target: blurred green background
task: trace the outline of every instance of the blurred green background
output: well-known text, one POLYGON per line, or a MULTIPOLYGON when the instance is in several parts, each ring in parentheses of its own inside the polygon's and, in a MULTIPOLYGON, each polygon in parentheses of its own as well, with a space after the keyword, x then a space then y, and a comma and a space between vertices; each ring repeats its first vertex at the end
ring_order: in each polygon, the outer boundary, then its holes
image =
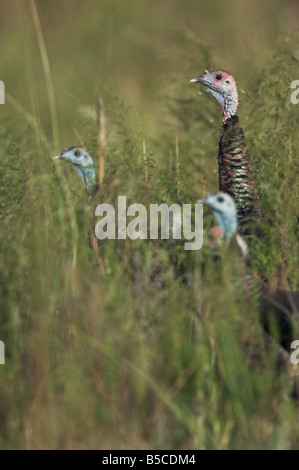
MULTIPOLYGON (((180 92, 183 97, 191 89, 188 80, 208 67, 201 53, 203 49, 210 53, 209 67, 229 70, 244 90, 247 82, 254 79, 254 64, 268 51, 276 48, 279 34, 298 28, 298 6, 296 1, 265 0, 261 3, 257 0, 240 2, 232 0, 226 2, 189 0, 185 2, 174 0, 157 1, 129 0, 125 2, 113 0, 88 0, 83 4, 79 0, 53 2, 47 1, 36 1, 48 53, 57 103, 60 136, 62 143, 72 142, 77 100, 84 104, 94 105, 99 92, 109 87, 118 93, 127 105, 132 106, 138 113, 143 123, 151 129, 159 126, 159 117, 163 111, 161 101, 173 88, 173 82, 180 79, 180 92)), ((45 82, 35 33, 28 3, 19 1, 7 2, 3 0, 1 4, 1 41, 3 45, 1 56, 1 78, 6 84, 7 92, 11 94, 23 105, 30 109, 30 94, 31 78, 35 79, 36 91, 43 127, 49 131, 50 125, 45 82)))
MULTIPOLYGON (((284 282, 287 288, 299 289, 298 252, 299 215, 298 210, 298 107, 290 103, 290 83, 299 78, 298 5, 297 1, 265 0, 228 1, 62 0, 2 0, 0 4, 1 80, 5 83, 6 104, 0 107, 0 338, 6 345, 6 364, 0 366, 0 448, 5 449, 129 449, 281 449, 298 448, 298 410, 290 396, 290 385, 284 374, 278 376, 273 357, 267 357, 261 371, 251 366, 241 344, 249 322, 253 319, 257 339, 261 333, 254 321, 257 313, 256 304, 247 302, 230 280, 234 267, 229 259, 220 271, 214 265, 206 242, 199 252, 184 252, 183 244, 129 240, 95 244, 92 234, 95 224, 94 209, 99 201, 115 202, 118 194, 127 194, 128 203, 193 203, 207 191, 214 192, 218 189, 217 154, 221 116, 220 107, 204 90, 188 83, 190 79, 208 69, 228 70, 237 80, 240 96, 240 119, 246 135, 264 211, 267 215, 266 240, 252 239, 250 247, 255 268, 275 287, 280 280, 283 251, 286 244, 288 256, 284 282), (103 99, 106 120, 105 175, 102 191, 96 200, 89 201, 74 170, 61 161, 53 163, 52 157, 64 147, 81 143, 91 150, 98 168, 98 128, 96 117, 98 95, 103 99)), ((215 223, 207 211, 204 218, 205 230, 215 223)))

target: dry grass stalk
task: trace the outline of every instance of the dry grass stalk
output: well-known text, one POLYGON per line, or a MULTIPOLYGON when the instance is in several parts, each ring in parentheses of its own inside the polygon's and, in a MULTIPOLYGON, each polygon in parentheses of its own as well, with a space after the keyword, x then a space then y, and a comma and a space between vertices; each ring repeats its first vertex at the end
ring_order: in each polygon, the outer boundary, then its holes
POLYGON ((146 152, 146 147, 145 140, 143 140, 143 154, 144 168, 144 172, 145 186, 148 186, 148 166, 146 152))
POLYGON ((99 97, 98 102, 97 112, 97 116, 99 136, 99 189, 101 190, 103 182, 104 177, 105 159, 106 132, 105 118, 103 105, 103 101, 101 97, 99 97))

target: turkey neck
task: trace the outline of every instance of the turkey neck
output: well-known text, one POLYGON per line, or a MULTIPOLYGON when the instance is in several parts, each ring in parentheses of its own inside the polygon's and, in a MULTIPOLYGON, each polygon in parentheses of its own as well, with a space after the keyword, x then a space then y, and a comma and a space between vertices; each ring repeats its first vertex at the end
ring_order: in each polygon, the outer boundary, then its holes
POLYGON ((259 199, 251 165, 247 146, 243 130, 240 126, 238 116, 234 115, 226 120, 222 127, 219 144, 218 162, 219 168, 219 189, 230 194, 235 200, 238 214, 238 218, 241 223, 241 232, 242 230, 242 222, 249 217, 260 218, 261 214, 259 199))

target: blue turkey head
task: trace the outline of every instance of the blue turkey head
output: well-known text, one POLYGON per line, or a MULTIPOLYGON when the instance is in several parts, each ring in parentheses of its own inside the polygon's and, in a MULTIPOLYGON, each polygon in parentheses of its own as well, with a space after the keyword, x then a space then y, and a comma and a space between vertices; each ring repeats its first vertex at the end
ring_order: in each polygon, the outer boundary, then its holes
POLYGON ((64 160, 70 163, 76 171, 81 178, 84 186, 86 190, 89 195, 93 195, 95 191, 96 187, 96 174, 94 166, 94 162, 92 157, 88 151, 82 147, 76 146, 64 149, 58 156, 52 157, 55 159, 59 159, 64 160))
POLYGON ((234 77, 225 72, 221 71, 216 71, 210 72, 205 69, 205 73, 195 78, 190 80, 191 83, 200 83, 206 86, 207 90, 214 96, 221 106, 223 113, 223 122, 225 123, 227 119, 237 114, 238 102, 239 104, 237 86, 234 77))
POLYGON ((207 193, 205 197, 201 202, 211 208, 212 211, 217 221, 225 236, 228 241, 236 234, 237 228, 237 213, 235 203, 233 199, 229 194, 222 192, 218 192, 214 194, 207 193))

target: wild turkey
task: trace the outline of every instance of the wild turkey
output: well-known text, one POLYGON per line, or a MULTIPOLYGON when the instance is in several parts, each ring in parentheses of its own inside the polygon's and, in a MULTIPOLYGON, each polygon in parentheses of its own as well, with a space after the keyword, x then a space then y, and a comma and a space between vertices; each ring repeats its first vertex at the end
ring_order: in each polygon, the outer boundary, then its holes
POLYGON ((97 181, 93 158, 87 150, 81 147, 77 146, 72 147, 63 149, 63 150, 58 156, 52 157, 55 159, 59 159, 64 160, 70 163, 76 171, 82 180, 82 182, 89 196, 93 196, 95 194, 97 187, 97 181))
POLYGON ((267 333, 271 333, 275 328, 278 329, 278 340, 285 350, 289 350, 291 342, 294 338, 294 330, 293 325, 295 316, 299 311, 299 292, 288 291, 276 288, 272 289, 265 283, 257 278, 254 274, 250 264, 248 247, 246 243, 243 239, 237 232, 237 213, 234 201, 229 194, 223 192, 219 192, 215 194, 207 194, 201 202, 210 207, 218 222, 226 244, 232 248, 234 244, 238 251, 242 287, 247 295, 257 295, 261 322, 263 327, 267 333))
POLYGON ((208 91, 213 95, 220 104, 223 112, 223 123, 220 136, 218 157, 219 175, 219 190, 228 193, 235 199, 241 232, 246 231, 245 226, 248 218, 260 218, 262 214, 259 199, 244 133, 240 126, 237 111, 239 102, 237 86, 234 78, 226 72, 220 71, 208 72, 206 69, 204 74, 189 81, 192 83, 200 83, 206 86, 208 91))
MULTIPOLYGON (((168 260, 161 259, 161 253, 159 249, 155 250, 151 246, 151 252, 152 262, 149 270, 148 263, 144 262, 146 249, 144 245, 138 245, 138 248, 129 252, 131 277, 133 285, 136 291, 148 288, 147 282, 156 289, 160 289, 165 287, 165 264, 168 260), (143 271, 146 274, 142 275, 143 271)), ((79 146, 71 146, 73 147, 63 149, 61 153, 53 158, 63 160, 71 164, 81 178, 84 187, 90 199, 93 196, 92 203, 96 203, 98 186, 97 183, 97 173, 95 169, 93 158, 87 150, 79 146)), ((89 244, 98 254, 99 241, 94 232, 95 221, 93 219, 93 223, 89 230, 89 244)), ((119 175, 115 174, 110 179, 110 184, 107 185, 107 191, 115 193, 120 182, 119 175)), ((126 233, 126 224, 121 224, 117 219, 118 232, 126 233)), ((103 262, 100 269, 105 273, 105 267, 103 262)), ((128 255, 126 255, 126 265, 128 265, 128 255)))

